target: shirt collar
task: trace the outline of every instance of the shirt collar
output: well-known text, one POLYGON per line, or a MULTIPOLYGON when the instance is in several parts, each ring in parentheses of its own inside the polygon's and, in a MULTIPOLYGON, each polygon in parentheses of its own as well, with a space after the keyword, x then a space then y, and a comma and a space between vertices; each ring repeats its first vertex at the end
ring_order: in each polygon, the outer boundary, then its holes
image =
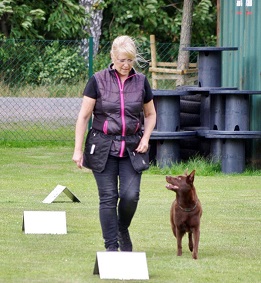
MULTIPOLYGON (((129 73, 129 76, 133 75, 137 73, 135 69, 133 67, 129 73)), ((112 72, 117 71, 111 67, 113 67, 113 63, 112 62, 109 66, 109 71, 112 72)))

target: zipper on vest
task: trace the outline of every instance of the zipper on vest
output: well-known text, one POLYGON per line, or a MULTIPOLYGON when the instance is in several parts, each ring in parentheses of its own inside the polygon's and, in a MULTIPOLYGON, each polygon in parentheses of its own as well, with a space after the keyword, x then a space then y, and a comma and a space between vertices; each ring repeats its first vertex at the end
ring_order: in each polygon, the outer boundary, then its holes
MULTIPOLYGON (((123 93, 124 88, 124 84, 126 80, 135 75, 135 74, 132 75, 128 77, 127 78, 122 84, 119 76, 115 70, 115 72, 118 84, 120 91, 120 98, 121 114, 122 128, 122 132, 121 134, 124 138, 126 135, 126 127, 125 112, 124 95, 124 91, 123 93)), ((123 157, 125 149, 126 144, 125 140, 122 140, 121 143, 120 153, 119 157, 123 157)))
MULTIPOLYGON (((115 73, 117 78, 118 84, 120 91, 120 111, 121 115, 122 129, 121 135, 124 136, 126 135, 126 130, 125 113, 124 96, 123 90, 124 88, 124 81, 122 84, 119 77, 116 71, 115 73)), ((120 154, 118 155, 122 158, 125 150, 125 140, 122 140, 121 143, 120 154)))

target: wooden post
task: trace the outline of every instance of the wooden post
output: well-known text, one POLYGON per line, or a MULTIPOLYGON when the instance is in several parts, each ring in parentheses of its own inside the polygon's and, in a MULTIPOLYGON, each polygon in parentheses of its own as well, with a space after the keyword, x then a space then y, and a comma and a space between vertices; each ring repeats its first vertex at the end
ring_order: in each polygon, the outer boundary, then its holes
MULTIPOLYGON (((151 66, 154 68, 158 67, 157 66, 156 49, 155 35, 150 35, 150 39, 151 55, 151 66)), ((153 89, 157 89, 157 80, 155 78, 156 73, 154 72, 152 72, 152 87, 153 89)))

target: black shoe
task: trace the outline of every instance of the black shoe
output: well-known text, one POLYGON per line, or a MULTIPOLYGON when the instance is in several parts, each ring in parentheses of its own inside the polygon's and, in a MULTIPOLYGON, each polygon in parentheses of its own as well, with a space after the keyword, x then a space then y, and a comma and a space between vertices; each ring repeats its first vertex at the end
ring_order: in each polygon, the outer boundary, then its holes
POLYGON ((106 251, 112 252, 117 251, 118 251, 118 248, 114 246, 111 246, 107 248, 106 251))
POLYGON ((130 238, 129 231, 127 230, 125 231, 119 231, 118 236, 119 246, 121 251, 132 251, 132 243, 130 238))

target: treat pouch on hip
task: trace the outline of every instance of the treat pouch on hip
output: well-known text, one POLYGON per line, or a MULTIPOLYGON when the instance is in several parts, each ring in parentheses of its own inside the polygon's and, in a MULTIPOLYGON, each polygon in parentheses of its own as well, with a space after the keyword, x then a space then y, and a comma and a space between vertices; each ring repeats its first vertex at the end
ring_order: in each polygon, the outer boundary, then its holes
POLYGON ((104 170, 109 154, 112 142, 112 139, 108 138, 100 133, 92 129, 88 132, 88 134, 86 138, 85 147, 83 157, 83 166, 97 172, 101 172, 104 170))
POLYGON ((127 150, 133 167, 138 173, 142 173, 141 172, 148 169, 149 167, 149 149, 147 152, 143 153, 139 153, 134 150, 130 149, 132 148, 127 147, 127 150))

